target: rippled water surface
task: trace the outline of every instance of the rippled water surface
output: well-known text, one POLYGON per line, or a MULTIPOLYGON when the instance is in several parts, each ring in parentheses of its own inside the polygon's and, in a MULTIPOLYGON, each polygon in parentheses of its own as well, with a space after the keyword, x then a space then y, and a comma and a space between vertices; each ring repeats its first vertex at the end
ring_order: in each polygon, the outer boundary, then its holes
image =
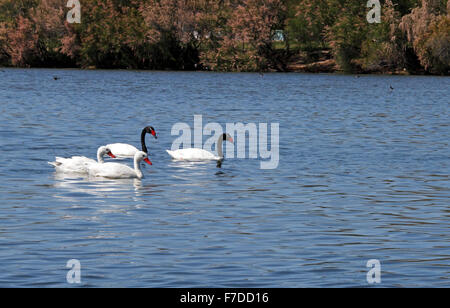
POLYGON ((367 286, 367 260, 378 259, 381 263, 381 286, 422 287, 450 287, 449 126, 450 79, 443 77, 403 77, 284 74, 232 74, 156 72, 4 69, 0 74, 0 264, 0 286, 66 287, 67 260, 78 259, 81 263, 81 286, 96 287, 295 287, 367 286), (165 151, 177 137, 171 135, 172 126, 179 121, 192 125, 195 113, 203 116, 204 123, 280 123, 279 168, 262 171, 259 159, 227 159, 219 170, 214 163, 181 163, 172 161, 165 151), (98 146, 114 142, 124 142, 139 146, 140 130, 147 125, 155 126, 159 139, 147 138, 153 166, 146 166, 144 180, 106 180, 59 175, 46 163, 58 156, 82 155, 94 157, 98 146))

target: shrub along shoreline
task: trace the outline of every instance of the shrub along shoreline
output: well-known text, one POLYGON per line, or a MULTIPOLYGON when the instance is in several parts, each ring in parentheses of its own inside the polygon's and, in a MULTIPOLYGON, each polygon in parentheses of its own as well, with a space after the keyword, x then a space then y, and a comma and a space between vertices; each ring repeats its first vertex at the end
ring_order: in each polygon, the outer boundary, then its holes
POLYGON ((91 68, 104 69, 180 70, 195 70, 247 72, 283 71, 304 72, 324 72, 450 75, 450 2, 446 0, 382 0, 381 23, 369 24, 366 18, 368 11, 366 1, 356 0, 183 0, 81 0, 81 23, 68 23, 67 18, 67 0, 0 0, 0 66, 13 67, 91 68))

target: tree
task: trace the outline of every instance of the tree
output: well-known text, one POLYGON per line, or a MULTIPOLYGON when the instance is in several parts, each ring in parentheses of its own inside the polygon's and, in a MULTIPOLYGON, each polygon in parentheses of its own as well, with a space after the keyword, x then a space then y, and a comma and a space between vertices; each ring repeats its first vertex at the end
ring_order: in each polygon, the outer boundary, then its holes
POLYGON ((405 68, 415 71, 442 74, 449 74, 449 19, 450 5, 448 0, 383 0, 381 24, 368 24, 366 18, 367 10, 366 1, 356 0, 118 0, 82 0, 82 24, 69 24, 66 20, 66 0, 0 0, 0 65, 27 66, 69 66, 109 68, 168 69, 208 69, 222 71, 238 71, 285 70, 294 58, 297 64, 309 63, 333 57, 341 70, 349 72, 390 72, 405 68), (274 32, 283 29, 284 42, 273 42, 274 32))
POLYGON ((333 6, 341 12, 337 16, 333 24, 325 29, 326 33, 325 37, 333 53, 333 55, 340 69, 346 72, 354 72, 360 70, 360 66, 359 61, 355 61, 360 57, 361 52, 362 42, 366 40, 368 29, 368 24, 366 18, 366 2, 356 1, 345 2, 337 1, 333 1, 333 6))
POLYGON ((448 27, 450 15, 450 2, 447 2, 447 8, 444 1, 436 0, 422 0, 422 6, 412 10, 410 14, 403 16, 400 27, 406 35, 409 42, 417 55, 422 66, 428 71, 432 73, 447 73, 450 68, 449 54, 450 42, 450 32, 448 27))
POLYGON ((332 26, 338 16, 341 7, 337 1, 331 0, 325 1, 303 0, 292 1, 289 8, 290 10, 286 28, 287 36, 291 45, 297 46, 304 50, 310 50, 319 49, 327 47, 325 37, 326 39, 326 28, 332 26))
POLYGON ((36 47, 38 40, 38 36, 35 32, 34 27, 31 21, 27 18, 19 15, 16 23, 15 28, 11 29, 6 28, 6 37, 7 43, 4 48, 5 52, 9 55, 12 64, 18 66, 25 66, 30 59, 34 56, 36 56, 36 47))
POLYGON ((367 71, 393 71, 405 68, 405 44, 401 30, 399 28, 400 19, 400 14, 395 8, 395 6, 391 0, 386 0, 382 10, 383 13, 382 22, 378 24, 371 24, 368 30, 366 40, 362 42, 361 59, 357 60, 363 69, 367 71))
POLYGON ((273 32, 280 23, 279 15, 285 9, 281 0, 248 0, 237 3, 225 25, 224 31, 220 45, 215 51, 213 68, 220 70, 243 71, 255 71, 267 68, 267 55, 269 55, 272 49, 272 40, 273 32))
POLYGON ((145 53, 141 51, 145 46, 145 27, 137 6, 136 1, 91 0, 82 4, 82 14, 83 22, 78 26, 73 26, 78 36, 80 42, 79 46, 79 64, 83 67, 93 66, 99 68, 139 68, 143 66, 142 59, 145 53))

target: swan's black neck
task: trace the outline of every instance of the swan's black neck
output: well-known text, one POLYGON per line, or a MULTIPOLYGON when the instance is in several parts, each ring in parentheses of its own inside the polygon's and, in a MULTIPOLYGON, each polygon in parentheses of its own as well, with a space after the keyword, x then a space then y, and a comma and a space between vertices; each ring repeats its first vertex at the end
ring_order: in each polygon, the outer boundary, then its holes
POLYGON ((142 131, 141 135, 141 139, 142 151, 148 154, 148 150, 146 146, 145 140, 146 132, 147 134, 147 130, 145 127, 142 131))

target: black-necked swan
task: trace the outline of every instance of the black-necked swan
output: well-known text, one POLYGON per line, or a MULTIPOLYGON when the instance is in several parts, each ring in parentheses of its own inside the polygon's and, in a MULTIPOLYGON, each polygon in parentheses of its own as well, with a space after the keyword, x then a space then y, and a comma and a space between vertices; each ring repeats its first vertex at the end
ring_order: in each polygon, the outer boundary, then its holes
POLYGON ((107 155, 113 158, 117 158, 116 157, 107 146, 102 146, 98 148, 97 155, 97 161, 83 156, 74 156, 70 158, 66 158, 56 157, 54 162, 47 162, 54 167, 57 172, 78 173, 88 173, 88 166, 91 164, 103 164, 104 162, 103 156, 107 155))
POLYGON ((220 135, 217 142, 217 146, 218 156, 208 151, 202 149, 196 148, 179 149, 174 151, 166 150, 171 157, 176 160, 194 161, 211 160, 221 161, 224 159, 223 152, 223 144, 222 146, 224 140, 233 143, 232 137, 229 134, 225 133, 220 135))
MULTIPOLYGON (((115 156, 119 158, 132 158, 139 150, 135 147, 129 144, 120 143, 116 143, 114 144, 108 144, 107 147, 111 149, 115 156)), ((145 139, 146 134, 148 133, 152 135, 157 139, 157 137, 155 129, 151 126, 147 126, 142 130, 141 135, 141 143, 142 151, 148 154, 148 150, 146 146, 145 139)))
POLYGON ((152 164, 148 157, 147 153, 142 151, 138 151, 134 157, 134 169, 133 169, 126 165, 117 163, 106 163, 100 164, 98 163, 89 165, 89 175, 95 177, 101 177, 111 179, 128 179, 133 178, 142 179, 144 176, 141 169, 140 162, 144 161, 151 166, 152 164))

